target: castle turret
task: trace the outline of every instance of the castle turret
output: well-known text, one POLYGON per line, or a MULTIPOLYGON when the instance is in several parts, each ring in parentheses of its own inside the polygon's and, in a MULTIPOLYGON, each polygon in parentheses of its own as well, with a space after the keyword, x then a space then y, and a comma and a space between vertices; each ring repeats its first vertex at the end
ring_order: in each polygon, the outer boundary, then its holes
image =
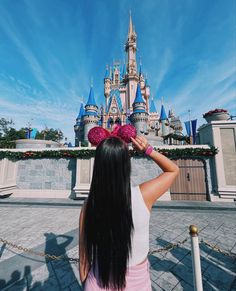
POLYGON ((106 101, 106 108, 108 105, 108 99, 110 94, 111 88, 111 80, 109 70, 107 65, 106 70, 106 71, 104 79, 104 93, 106 101))
POLYGON ((160 118, 161 128, 161 135, 163 136, 167 136, 165 135, 169 134, 169 127, 168 129, 169 124, 165 109, 163 104, 162 103, 161 110, 160 118))
POLYGON ((81 102, 80 110, 78 115, 76 119, 76 124, 74 125, 75 137, 75 146, 79 146, 80 144, 83 140, 84 134, 83 121, 84 111, 84 107, 82 103, 81 102))
POLYGON ((88 100, 85 106, 85 111, 83 119, 84 127, 84 140, 87 141, 88 141, 88 133, 90 129, 96 126, 97 126, 98 122, 98 106, 97 106, 95 101, 93 87, 91 86, 88 100))
POLYGON ((126 65, 125 62, 123 66, 122 76, 124 79, 127 73, 126 69, 126 65))
POLYGON ((151 131, 154 135, 158 135, 158 132, 160 128, 159 125, 159 114, 157 112, 156 107, 154 101, 154 99, 152 98, 150 103, 149 116, 149 123, 150 133, 151 131))
POLYGON ((136 96, 133 105, 133 112, 130 117, 130 119, 132 123, 135 127, 138 135, 142 134, 146 134, 148 133, 147 126, 148 118, 148 114, 145 109, 146 107, 146 106, 141 93, 140 85, 139 84, 137 85, 136 96))
POLYGON ((112 83, 112 88, 115 89, 113 88, 118 88, 120 84, 120 78, 121 80, 120 76, 121 78, 120 73, 120 63, 118 62, 114 62, 113 64, 113 68, 112 83))
POLYGON ((182 131, 183 129, 182 124, 180 118, 175 116, 173 109, 171 109, 170 111, 169 109, 169 113, 170 127, 172 132, 177 135, 182 135, 182 131))
POLYGON ((150 85, 149 85, 147 77, 146 76, 145 83, 145 95, 147 99, 147 101, 150 97, 150 85))
POLYGON ((145 79, 143 75, 141 62, 140 61, 139 70, 139 81, 141 89, 143 90, 145 86, 145 79))
POLYGON ((137 84, 139 81, 139 77, 137 72, 136 53, 137 48, 136 39, 137 38, 132 22, 131 14, 130 13, 130 18, 128 34, 127 43, 126 41, 125 49, 127 56, 127 79, 126 77, 127 83, 127 106, 126 110, 132 110, 132 105, 134 101, 137 88, 137 84))

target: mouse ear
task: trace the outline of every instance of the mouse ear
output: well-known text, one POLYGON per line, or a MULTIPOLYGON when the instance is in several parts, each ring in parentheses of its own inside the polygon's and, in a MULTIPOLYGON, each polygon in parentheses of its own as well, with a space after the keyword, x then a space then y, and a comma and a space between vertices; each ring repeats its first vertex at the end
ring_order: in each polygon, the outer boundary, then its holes
POLYGON ((117 135, 118 136, 127 143, 133 142, 131 140, 131 136, 132 138, 136 138, 137 132, 135 127, 129 124, 128 125, 124 125, 119 128, 117 135))
POLYGON ((110 136, 110 132, 105 129, 101 127, 93 127, 93 128, 89 130, 88 134, 88 138, 89 142, 93 145, 96 146, 103 140, 110 136))

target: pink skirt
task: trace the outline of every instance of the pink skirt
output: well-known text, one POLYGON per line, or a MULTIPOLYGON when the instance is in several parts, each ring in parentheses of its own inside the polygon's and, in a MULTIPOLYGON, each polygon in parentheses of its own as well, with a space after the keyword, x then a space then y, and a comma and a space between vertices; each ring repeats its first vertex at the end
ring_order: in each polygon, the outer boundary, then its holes
MULTIPOLYGON (((138 265, 129 267, 127 270, 126 279, 126 285, 125 289, 122 290, 127 291, 151 291, 151 283, 149 269, 149 263, 147 259, 144 262, 138 265)), ((95 291, 102 290, 111 291, 115 291, 115 289, 104 289, 99 286, 96 278, 92 270, 91 269, 86 280, 84 290, 87 291, 95 291)))

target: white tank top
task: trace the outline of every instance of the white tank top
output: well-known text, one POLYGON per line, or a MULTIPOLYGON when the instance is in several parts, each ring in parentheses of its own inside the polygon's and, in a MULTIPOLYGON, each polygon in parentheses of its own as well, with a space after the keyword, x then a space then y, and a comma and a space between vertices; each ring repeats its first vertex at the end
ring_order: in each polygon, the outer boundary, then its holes
POLYGON ((149 250, 149 226, 150 212, 147 207, 143 199, 139 186, 131 187, 132 214, 133 221, 134 227, 133 234, 131 242, 132 248, 131 257, 130 255, 128 266, 134 266, 144 261, 148 254, 149 250))

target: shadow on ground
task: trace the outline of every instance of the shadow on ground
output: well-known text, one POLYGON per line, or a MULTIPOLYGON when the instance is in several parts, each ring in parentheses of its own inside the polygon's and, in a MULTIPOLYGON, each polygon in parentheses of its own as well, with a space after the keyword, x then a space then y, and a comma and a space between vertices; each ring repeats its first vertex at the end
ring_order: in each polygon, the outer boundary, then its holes
POLYGON ((45 246, 45 253, 50 254, 57 256, 62 256, 66 259, 62 260, 53 260, 47 257, 45 259, 47 270, 48 278, 43 281, 34 281, 32 274, 31 267, 27 265, 24 268, 24 272, 23 274, 17 269, 12 272, 11 277, 9 281, 5 281, 4 279, 0 279, 0 290, 16 291, 31 290, 39 291, 40 290, 48 290, 52 291, 57 290, 63 290, 67 288, 70 290, 82 290, 81 286, 79 283, 78 277, 75 274, 71 264, 67 259, 66 248, 72 241, 73 237, 66 235, 56 235, 53 233, 44 233, 46 241, 45 246))
MULTIPOLYGON (((71 244, 73 237, 69 235, 56 235, 53 233, 45 233, 45 253, 53 254, 57 256, 64 256, 66 260, 53 260, 45 258, 44 272, 46 276, 45 280, 37 279, 37 274, 31 270, 31 266, 25 265, 22 269, 22 273, 16 268, 11 274, 11 278, 7 281, 0 278, 0 290, 16 291, 31 290, 37 291, 42 290, 48 290, 52 291, 57 290, 82 290, 79 281, 78 276, 73 267, 67 259, 66 249, 71 244)), ((193 280, 191 255, 189 241, 187 243, 165 253, 155 253, 149 256, 151 276, 153 283, 153 290, 180 290, 189 291, 193 290, 193 280)), ((236 259, 220 253, 203 244, 200 244, 201 256, 201 263, 203 278, 203 287, 204 291, 218 290, 225 291, 236 290, 236 259)), ((158 237, 156 240, 158 247, 166 247, 171 242, 158 237)), ((4 251, 5 245, 1 245, 0 256, 4 251)))
MULTIPOLYGON (((180 290, 189 291, 194 290, 193 283, 192 262, 190 249, 183 245, 169 251, 169 252, 161 254, 154 254, 149 256, 150 265, 152 275, 152 279, 156 285, 164 290, 180 290)), ((203 244, 200 244, 202 277, 203 281, 203 291, 219 290, 224 291, 236 290, 236 259, 232 257, 222 254, 203 244)), ((156 238, 157 245, 163 248, 171 243, 161 238, 156 238)))

